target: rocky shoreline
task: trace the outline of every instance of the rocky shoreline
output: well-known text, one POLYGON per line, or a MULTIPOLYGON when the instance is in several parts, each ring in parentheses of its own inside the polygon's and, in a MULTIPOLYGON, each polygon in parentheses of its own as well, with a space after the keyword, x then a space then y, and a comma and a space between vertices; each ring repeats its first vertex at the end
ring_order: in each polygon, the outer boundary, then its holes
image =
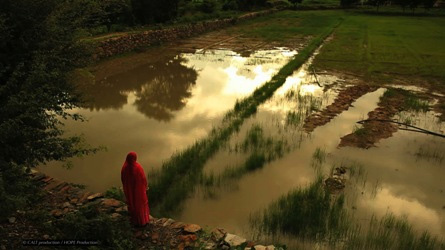
MULTIPOLYGON (((133 239, 129 239, 135 242, 138 249, 244 249, 267 250, 279 249, 272 245, 265 246, 261 245, 237 235, 229 233, 225 230, 220 228, 216 228, 210 231, 205 230, 199 225, 180 222, 174 220, 170 218, 160 218, 150 217, 150 223, 146 226, 142 228, 132 228, 133 239)), ((31 179, 39 184, 44 194, 45 198, 51 201, 45 204, 45 208, 49 213, 54 221, 61 219, 70 214, 78 211, 83 207, 93 204, 97 205, 98 211, 103 214, 108 215, 117 223, 119 220, 129 216, 126 204, 119 200, 105 197, 104 193, 93 193, 83 189, 78 185, 65 182, 58 180, 39 172, 33 171, 30 174, 31 179)), ((16 249, 21 246, 21 242, 25 239, 56 240, 51 236, 47 234, 41 234, 38 229, 38 225, 33 225, 25 222, 23 218, 27 216, 27 212, 23 211, 16 211, 18 212, 0 225, 2 231, 7 233, 7 238, 0 241, 0 249, 16 249)))

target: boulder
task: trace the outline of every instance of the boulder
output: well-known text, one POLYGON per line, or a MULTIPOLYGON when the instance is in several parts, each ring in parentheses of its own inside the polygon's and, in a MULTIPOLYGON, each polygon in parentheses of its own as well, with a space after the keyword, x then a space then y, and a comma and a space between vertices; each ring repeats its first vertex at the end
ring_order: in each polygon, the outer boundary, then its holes
POLYGON ((165 227, 169 226, 175 222, 176 221, 172 219, 168 219, 168 220, 164 222, 162 226, 165 227))
POLYGON ((107 208, 117 207, 121 206, 121 202, 115 199, 109 198, 111 199, 105 199, 102 201, 102 205, 106 207, 107 208))
POLYGON ((202 229, 199 225, 193 224, 188 224, 184 227, 184 231, 190 233, 195 233, 201 230, 202 229))
POLYGON ((245 243, 246 243, 246 239, 236 235, 227 233, 224 240, 227 244, 229 244, 231 248, 233 247, 237 247, 245 243))
POLYGON ((112 213, 111 217, 112 219, 116 219, 122 216, 118 213, 112 213))
POLYGON ((15 217, 12 217, 8 218, 9 223, 13 224, 14 223, 16 222, 16 218, 15 217))
POLYGON ((94 193, 96 194, 89 195, 87 198, 88 201, 91 201, 97 198, 99 198, 103 197, 103 194, 101 193, 94 193))
POLYGON ((226 233, 227 232, 223 229, 216 228, 218 229, 214 229, 211 233, 211 236, 212 240, 216 241, 214 242, 219 242, 225 237, 226 233))

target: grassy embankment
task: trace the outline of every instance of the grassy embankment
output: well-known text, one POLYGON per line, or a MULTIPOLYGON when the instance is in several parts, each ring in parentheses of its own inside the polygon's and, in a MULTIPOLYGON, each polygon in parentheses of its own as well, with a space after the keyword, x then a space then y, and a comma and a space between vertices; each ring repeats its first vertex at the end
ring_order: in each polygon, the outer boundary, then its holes
POLYGON ((427 86, 442 92, 445 78, 445 32, 445 17, 399 15, 395 16, 366 14, 355 12, 348 12, 347 17, 340 27, 335 31, 332 41, 326 43, 314 62, 315 67, 340 72, 351 73, 358 76, 366 81, 380 84, 402 79, 402 83, 427 86))
POLYGON ((305 62, 339 23, 341 19, 340 13, 326 12, 309 12, 301 13, 289 11, 284 11, 245 23, 236 28, 241 32, 245 28, 251 30, 250 35, 270 40, 273 36, 277 40, 290 38, 292 34, 302 36, 309 34, 312 38, 305 48, 303 49, 293 58, 268 82, 258 89, 250 96, 237 102, 234 108, 227 113, 222 124, 213 129, 209 136, 197 142, 185 150, 174 155, 164 163, 160 171, 151 175, 150 202, 155 216, 170 216, 179 210, 181 204, 194 190, 195 186, 199 184, 199 179, 206 161, 216 153, 223 143, 227 141, 233 133, 239 129, 245 119, 255 113, 258 106, 272 96, 275 90, 279 88, 292 73, 305 62), (303 27, 301 23, 312 23, 303 27), (299 29, 292 28, 293 26, 301 26, 299 29))

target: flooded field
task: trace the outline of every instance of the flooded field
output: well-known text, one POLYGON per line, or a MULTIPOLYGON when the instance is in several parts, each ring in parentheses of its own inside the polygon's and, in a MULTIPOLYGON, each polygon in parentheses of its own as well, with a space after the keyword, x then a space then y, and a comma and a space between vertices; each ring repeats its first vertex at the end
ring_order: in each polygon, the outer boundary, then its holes
POLYGON ((323 72, 316 72, 311 66, 312 58, 290 76, 271 96, 238 119, 236 112, 250 106, 239 100, 257 95, 257 89, 270 80, 297 52, 289 49, 277 48, 242 54, 224 49, 199 50, 195 53, 148 52, 110 61, 97 66, 92 73, 80 72, 80 78, 84 83, 78 87, 89 97, 88 108, 76 110, 88 119, 84 124, 67 122, 67 129, 72 133, 83 133, 90 144, 104 146, 108 149, 95 155, 73 160, 74 169, 62 169, 57 162, 41 168, 43 172, 63 180, 87 185, 91 191, 103 191, 114 186, 120 186, 120 167, 128 151, 138 151, 140 162, 159 193, 149 194, 162 201, 152 212, 209 228, 220 228, 262 242, 276 242, 294 248, 308 245, 322 247, 337 244, 346 248, 355 244, 365 249, 372 246, 369 239, 385 233, 387 241, 411 242, 420 246, 437 243, 429 236, 441 238, 445 233, 445 184, 442 180, 445 173, 445 140, 440 137, 409 130, 414 126, 444 135, 445 125, 427 106, 435 99, 415 99, 412 93, 423 89, 395 86, 377 87, 354 83, 323 72), (298 221, 290 227, 285 222, 289 216, 298 221), (416 235, 425 230, 430 232, 418 240, 416 235), (178 169, 185 163, 192 165, 189 169, 178 169), (310 222, 306 218, 317 220, 319 224, 310 222), (305 206, 314 207, 304 210, 305 206))
POLYGON ((175 152, 180 150, 208 134, 214 124, 219 122, 224 114, 235 105, 236 100, 248 95, 271 78, 296 52, 279 48, 272 50, 261 50, 244 57, 232 51, 216 50, 192 54, 188 53, 173 53, 170 49, 161 53, 152 51, 104 63, 95 67, 92 75, 88 72, 79 72, 80 89, 86 96, 88 108, 73 111, 84 116, 88 121, 83 123, 68 121, 65 129, 70 133, 84 135, 87 142, 94 146, 105 146, 106 150, 93 155, 73 160, 74 169, 63 169, 59 163, 52 163, 47 167, 40 168, 43 172, 62 180, 87 185, 91 191, 104 191, 113 186, 120 186, 120 170, 126 155, 130 151, 138 152, 140 161, 146 172, 150 173, 152 168, 157 168, 175 152))
MULTIPOLYGON (((314 112, 321 111, 333 103, 339 93, 348 89, 347 84, 332 76, 323 75, 317 76, 323 87, 313 82, 315 78, 304 68, 295 73, 275 94, 269 101, 259 107, 255 116, 245 121, 239 132, 231 138, 230 142, 211 159, 206 164, 201 188, 185 204, 179 220, 207 225, 211 228, 219 226, 249 237, 255 237, 257 232, 252 229, 251 217, 266 208, 274 201, 296 188, 309 186, 320 174, 325 179, 330 176, 336 167, 343 166, 350 177, 345 182, 345 211, 366 228, 372 218, 380 218, 389 214, 404 218, 418 230, 426 230, 439 237, 445 234, 445 183, 441 180, 444 173, 445 139, 413 132, 400 130, 388 139, 381 140, 376 146, 366 150, 353 147, 338 147, 341 137, 357 130, 356 122, 365 119, 368 113, 376 108, 387 89, 379 88, 363 95, 353 102, 351 107, 334 118, 325 125, 315 128, 312 133, 306 133, 303 128, 305 117, 314 112), (249 167, 249 159, 257 159, 257 168, 249 167)), ((401 121, 409 117, 411 124, 440 133, 444 133, 445 125, 440 123, 434 112, 401 112, 397 118, 401 121)), ((271 239, 269 234, 267 239, 293 246, 299 246, 296 242, 281 234, 271 239)))

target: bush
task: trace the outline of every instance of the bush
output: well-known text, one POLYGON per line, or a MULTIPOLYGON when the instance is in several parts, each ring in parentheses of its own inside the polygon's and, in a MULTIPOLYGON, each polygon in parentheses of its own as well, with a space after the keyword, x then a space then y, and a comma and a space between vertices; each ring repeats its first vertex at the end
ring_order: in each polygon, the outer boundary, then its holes
POLYGON ((224 11, 233 10, 238 10, 238 5, 236 0, 228 0, 223 4, 222 8, 224 11))
POLYGON ((57 237, 63 239, 92 239, 100 241, 100 248, 111 247, 114 249, 135 249, 135 246, 131 239, 133 238, 132 232, 132 228, 126 217, 122 217, 117 220, 113 220, 108 214, 100 213, 97 204, 91 204, 74 213, 68 214, 62 219, 55 223, 55 229, 57 233, 57 237))
POLYGON ((217 8, 217 4, 216 0, 205 0, 201 3, 200 8, 200 10, 205 13, 213 13, 215 12, 217 8))

